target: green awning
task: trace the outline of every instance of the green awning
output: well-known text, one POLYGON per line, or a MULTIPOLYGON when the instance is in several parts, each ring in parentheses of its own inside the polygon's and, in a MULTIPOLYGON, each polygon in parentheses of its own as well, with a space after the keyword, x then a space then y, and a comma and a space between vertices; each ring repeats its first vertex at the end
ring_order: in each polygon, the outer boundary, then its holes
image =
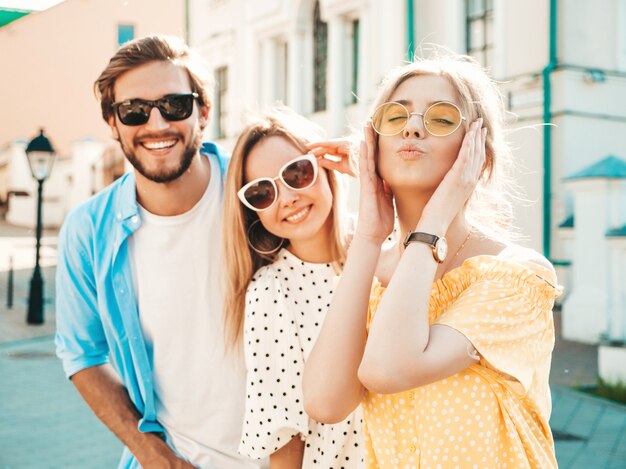
POLYGON ((30 11, 1 8, 0 9, 0 28, 30 13, 30 11))
POLYGON ((607 156, 607 157, 596 163, 573 174, 565 178, 566 182, 568 180, 592 178, 602 178, 617 179, 626 178, 626 161, 623 160, 615 156, 607 156))

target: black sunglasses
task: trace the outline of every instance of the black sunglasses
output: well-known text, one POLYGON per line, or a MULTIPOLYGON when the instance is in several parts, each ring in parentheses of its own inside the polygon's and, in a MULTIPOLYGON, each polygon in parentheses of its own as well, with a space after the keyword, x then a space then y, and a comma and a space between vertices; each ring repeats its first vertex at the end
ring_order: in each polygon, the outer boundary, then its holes
POLYGON ((194 99, 198 99, 198 93, 194 93, 169 95, 156 100, 132 99, 119 102, 113 104, 112 108, 116 113, 119 119, 124 125, 131 126, 136 126, 146 124, 149 119, 151 111, 155 106, 158 109, 164 119, 171 121, 180 121, 189 118, 193 111, 193 105, 194 99))

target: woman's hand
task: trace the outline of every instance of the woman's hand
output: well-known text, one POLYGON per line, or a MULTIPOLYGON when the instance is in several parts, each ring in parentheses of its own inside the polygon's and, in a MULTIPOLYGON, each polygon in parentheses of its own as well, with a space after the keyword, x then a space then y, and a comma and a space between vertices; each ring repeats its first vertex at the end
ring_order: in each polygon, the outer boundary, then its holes
POLYGON ((443 235, 454 219, 464 207, 467 201, 475 189, 485 163, 486 154, 485 145, 487 129, 482 127, 482 117, 472 123, 462 142, 458 157, 435 191, 424 209, 419 224, 428 226, 439 225, 434 228, 443 235))
POLYGON ((392 231, 394 226, 394 217, 393 194, 387 184, 381 179, 376 170, 375 152, 376 147, 373 130, 369 122, 364 129, 364 139, 361 143, 359 157, 359 171, 360 193, 358 223, 354 238, 361 237, 382 244, 392 231))
POLYGON ((355 152, 353 150, 353 142, 347 138, 340 138, 324 141, 312 142, 306 146, 318 159, 319 166, 356 177, 358 170, 355 152))

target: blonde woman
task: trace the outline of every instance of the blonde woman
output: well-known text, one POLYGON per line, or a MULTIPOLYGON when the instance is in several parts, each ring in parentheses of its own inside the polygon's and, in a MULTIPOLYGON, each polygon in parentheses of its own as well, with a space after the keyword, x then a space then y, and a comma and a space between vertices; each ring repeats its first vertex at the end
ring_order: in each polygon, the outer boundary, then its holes
POLYGON ((317 157, 307 149, 307 144, 320 140, 320 134, 312 123, 293 113, 283 109, 260 118, 246 127, 236 143, 227 174, 224 231, 227 265, 226 324, 231 346, 236 349, 242 341, 247 371, 247 397, 240 453, 252 458, 270 457, 271 468, 322 468, 362 467, 364 450, 362 445, 360 412, 353 409, 335 424, 325 425, 310 418, 304 411, 301 382, 304 365, 320 331, 335 285, 334 280, 345 258, 345 235, 340 183, 333 168, 348 171, 349 162, 335 162, 317 157))
POLYGON ((380 89, 361 149, 359 221, 338 286, 320 336, 306 364, 304 379, 305 408, 316 420, 327 422, 339 421, 362 403, 367 452, 366 463, 370 468, 467 467, 490 468, 556 468, 553 439, 548 424, 551 406, 548 378, 554 331, 551 311, 557 291, 554 269, 542 255, 512 243, 505 171, 511 154, 503 136, 503 103, 495 85, 477 64, 466 57, 448 57, 411 63, 390 72, 380 89), (393 227, 395 205, 402 241, 390 252, 381 252, 381 245, 393 227))

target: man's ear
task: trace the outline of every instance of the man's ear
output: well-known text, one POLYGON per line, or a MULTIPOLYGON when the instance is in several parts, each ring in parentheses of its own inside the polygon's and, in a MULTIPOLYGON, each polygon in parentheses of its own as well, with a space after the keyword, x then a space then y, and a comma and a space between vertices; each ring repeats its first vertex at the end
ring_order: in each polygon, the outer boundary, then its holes
POLYGON ((107 120, 112 132, 112 138, 119 141, 119 134, 117 128, 115 124, 115 116, 111 115, 107 120))
POLYGON ((205 129, 209 122, 210 107, 206 105, 205 106, 201 106, 199 107, 200 113, 199 121, 201 130, 205 129))

